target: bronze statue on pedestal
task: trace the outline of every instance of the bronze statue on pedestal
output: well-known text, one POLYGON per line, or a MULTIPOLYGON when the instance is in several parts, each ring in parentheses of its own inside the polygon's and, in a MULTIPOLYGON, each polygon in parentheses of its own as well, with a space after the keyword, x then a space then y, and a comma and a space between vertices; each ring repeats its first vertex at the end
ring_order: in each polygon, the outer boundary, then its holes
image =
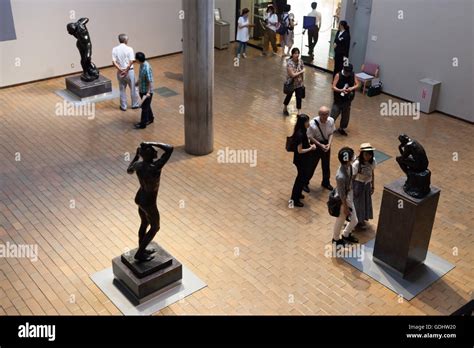
POLYGON ((138 206, 138 212, 141 220, 141 224, 138 232, 139 246, 134 258, 139 261, 149 261, 153 259, 154 249, 146 249, 151 242, 160 228, 160 217, 156 202, 160 183, 161 171, 172 155, 173 150, 173 146, 161 143, 148 142, 144 142, 137 148, 135 157, 130 164, 127 170, 129 174, 137 174, 140 184, 140 188, 137 193, 135 198, 135 202, 138 206), (158 154, 156 147, 164 151, 164 154, 157 160, 158 154), (140 157, 144 160, 139 162, 140 157), (150 229, 146 231, 149 225, 150 229))
POLYGON ((430 184, 431 173, 428 167, 429 162, 425 151, 422 145, 405 134, 401 134, 398 138, 400 142, 399 149, 401 155, 396 158, 398 163, 407 176, 407 180, 404 186, 404 191, 409 195, 416 198, 423 198, 431 191, 430 184))
POLYGON ((80 53, 81 59, 81 65, 83 70, 83 74, 81 76, 81 80, 87 82, 91 82, 99 78, 99 70, 91 60, 92 52, 92 45, 89 33, 86 25, 90 20, 87 18, 80 18, 77 22, 68 24, 67 29, 68 33, 73 36, 77 39, 76 45, 80 53))

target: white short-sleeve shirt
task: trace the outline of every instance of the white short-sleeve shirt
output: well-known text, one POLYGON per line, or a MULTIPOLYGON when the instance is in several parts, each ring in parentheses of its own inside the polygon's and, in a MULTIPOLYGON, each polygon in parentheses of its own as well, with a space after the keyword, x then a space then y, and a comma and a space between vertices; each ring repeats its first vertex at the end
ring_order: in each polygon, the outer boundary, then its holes
POLYGON ((319 116, 317 116, 310 122, 310 126, 307 131, 307 133, 308 137, 312 137, 318 140, 319 142, 324 141, 323 137, 323 135, 326 140, 329 140, 329 138, 335 131, 335 122, 333 118, 332 117, 328 117, 327 121, 323 124, 321 121, 319 116), (322 136, 318 127, 315 122, 315 120, 317 120, 321 129, 321 130, 323 132, 322 136))
POLYGON ((276 32, 278 23, 278 18, 277 14, 271 14, 271 15, 267 13, 266 15, 265 13, 265 19, 268 20, 267 27, 268 28, 276 32), (273 24, 270 24, 271 23, 273 24))
POLYGON ((360 182, 367 183, 371 182, 373 179, 373 175, 372 177, 373 172, 377 165, 375 158, 374 158, 372 163, 360 164, 360 162, 358 158, 353 164, 353 173, 355 176, 355 180, 360 182))
POLYGON ((130 62, 135 60, 134 52, 132 48, 123 43, 113 48, 112 53, 112 60, 117 63, 120 68, 124 69, 128 66, 130 62))
MULTIPOLYGON (((236 40, 241 42, 245 42, 249 41, 249 28, 247 27, 241 28, 237 27, 237 35, 236 40)), ((238 21, 238 26, 241 25, 248 25, 249 23, 249 19, 242 16, 241 16, 238 21)))

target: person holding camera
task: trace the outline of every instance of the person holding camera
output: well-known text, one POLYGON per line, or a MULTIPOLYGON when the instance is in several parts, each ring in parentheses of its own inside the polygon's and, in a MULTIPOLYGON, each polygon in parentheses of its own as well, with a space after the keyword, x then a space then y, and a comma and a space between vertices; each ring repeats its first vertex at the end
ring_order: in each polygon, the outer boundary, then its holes
POLYGON ((294 92, 296 98, 297 114, 300 115, 302 107, 302 101, 305 97, 305 93, 304 78, 305 68, 303 60, 300 57, 300 50, 297 48, 293 48, 291 52, 291 57, 287 61, 287 79, 285 84, 291 85, 290 91, 287 93, 283 103, 284 104, 283 115, 289 116, 288 107, 294 92))
POLYGON ((339 215, 336 219, 333 231, 333 237, 332 242, 336 244, 336 246, 348 244, 349 243, 358 243, 358 239, 350 234, 358 223, 357 216, 353 200, 353 169, 352 164, 354 161, 354 150, 348 147, 343 147, 338 154, 340 165, 336 175, 336 179, 337 185, 336 190, 336 194, 341 200, 341 210, 339 215), (345 228, 341 238, 341 230, 345 220, 349 220, 349 222, 345 228))
POLYGON ((273 5, 269 5, 267 9, 266 13, 264 17, 265 21, 265 28, 264 37, 263 50, 262 55, 266 56, 266 52, 268 48, 270 42, 273 50, 272 54, 275 55, 277 54, 278 50, 276 39, 276 33, 279 22, 278 16, 273 5))
POLYGON ((246 52, 247 46, 250 36, 250 29, 255 26, 249 22, 249 8, 244 8, 241 15, 238 20, 238 25, 236 39, 238 43, 237 54, 237 58, 241 59, 240 58, 242 53, 243 58, 247 58, 246 52))
POLYGON ((351 104, 355 95, 355 91, 359 86, 359 81, 353 72, 353 68, 352 64, 343 67, 342 71, 335 76, 332 87, 334 95, 334 100, 331 112, 331 117, 336 121, 338 117, 342 114, 340 125, 337 131, 342 135, 347 136, 347 132, 345 131, 348 126, 350 118, 351 104))
POLYGON ((304 186, 303 190, 308 193, 310 192, 309 183, 314 174, 320 159, 322 163, 322 177, 323 175, 321 186, 331 191, 334 190, 330 183, 330 152, 333 135, 335 131, 335 122, 329 115, 330 111, 328 107, 323 106, 319 109, 318 116, 311 120, 310 125, 307 131, 308 138, 310 139, 311 143, 317 145, 317 150, 311 153, 310 167, 308 180, 308 184, 304 186))
POLYGON ((306 184, 308 179, 310 164, 310 153, 316 151, 316 145, 310 143, 307 134, 307 130, 309 126, 310 120, 307 115, 302 114, 298 116, 292 136, 293 150, 294 154, 293 159, 293 163, 297 169, 297 176, 294 183, 292 191, 291 200, 295 207, 302 207, 305 205, 300 200, 305 198, 302 192, 303 188, 306 184))

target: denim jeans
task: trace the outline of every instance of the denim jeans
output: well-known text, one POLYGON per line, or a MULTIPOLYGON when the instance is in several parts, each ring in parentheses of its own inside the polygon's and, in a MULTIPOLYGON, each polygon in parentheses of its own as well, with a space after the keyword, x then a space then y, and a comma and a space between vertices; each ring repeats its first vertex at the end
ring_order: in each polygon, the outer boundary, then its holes
POLYGON ((238 42, 237 54, 240 55, 242 53, 246 54, 247 42, 238 41, 240 42, 238 42))

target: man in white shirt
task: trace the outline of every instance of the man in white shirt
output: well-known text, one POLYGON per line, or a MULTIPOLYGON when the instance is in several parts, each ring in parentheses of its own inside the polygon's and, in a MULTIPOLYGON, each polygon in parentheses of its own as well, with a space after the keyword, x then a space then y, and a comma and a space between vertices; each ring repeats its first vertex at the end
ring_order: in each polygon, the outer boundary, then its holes
POLYGON ((316 19, 316 25, 313 27, 308 29, 308 44, 309 50, 308 54, 312 57, 314 57, 314 49, 317 43, 319 35, 319 31, 321 27, 321 13, 315 9, 318 7, 316 2, 311 3, 312 10, 308 15, 308 17, 315 17, 316 19))
POLYGON ((322 162, 322 167, 323 177, 321 186, 329 190, 334 190, 330 183, 330 151, 333 138, 333 134, 336 130, 335 126, 335 122, 333 118, 329 117, 330 113, 330 109, 323 105, 319 110, 317 117, 310 121, 310 126, 306 132, 311 143, 316 144, 318 150, 311 152, 312 158, 309 173, 308 182, 304 189, 305 192, 309 192, 309 182, 313 176, 318 164, 321 159, 322 162))
POLYGON ((134 109, 139 108, 139 99, 135 87, 135 78, 133 65, 135 58, 133 49, 127 45, 128 41, 128 36, 125 34, 120 34, 118 37, 120 44, 112 49, 112 56, 113 64, 117 69, 117 76, 120 92, 120 109, 126 112, 127 106, 126 87, 129 86, 131 91, 132 107, 134 109))

